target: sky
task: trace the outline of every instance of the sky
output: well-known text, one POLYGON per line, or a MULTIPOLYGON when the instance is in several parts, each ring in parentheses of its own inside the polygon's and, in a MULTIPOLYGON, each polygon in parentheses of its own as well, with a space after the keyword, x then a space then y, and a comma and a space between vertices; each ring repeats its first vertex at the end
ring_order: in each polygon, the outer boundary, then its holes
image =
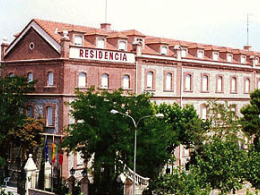
POLYGON ((0 43, 6 36, 9 43, 14 39, 13 35, 21 31, 31 19, 36 18, 81 25, 95 27, 99 28, 100 23, 107 22, 111 23, 112 30, 120 30, 135 29, 147 35, 156 36, 208 44, 238 48, 242 49, 244 45, 247 45, 247 14, 249 17, 249 43, 254 51, 260 51, 260 0, 165 0, 0 0, 0 43), (106 1, 107 1, 107 21, 105 18, 106 14, 106 1))

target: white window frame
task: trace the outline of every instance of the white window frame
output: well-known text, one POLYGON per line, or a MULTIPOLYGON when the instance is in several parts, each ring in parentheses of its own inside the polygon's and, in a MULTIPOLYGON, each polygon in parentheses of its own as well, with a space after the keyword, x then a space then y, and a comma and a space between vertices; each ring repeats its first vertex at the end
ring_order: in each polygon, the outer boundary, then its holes
POLYGON ((202 105, 201 110, 201 119, 206 120, 207 118, 207 107, 204 105, 202 105))
POLYGON ((130 76, 128 75, 124 75, 123 78, 123 87, 122 85, 123 89, 129 89, 130 87, 130 76))
POLYGON ((146 85, 147 89, 153 89, 153 78, 154 80, 153 76, 154 78, 154 73, 152 71, 148 71, 150 72, 147 72, 147 87, 146 85))
POLYGON ((105 49, 106 48, 106 39, 105 38, 98 37, 96 41, 97 41, 97 48, 99 48, 99 49, 105 49), (102 41, 102 42, 101 42, 102 41), (102 44, 101 44, 102 43, 102 44))
POLYGON ((250 91, 250 79, 248 78, 246 78, 245 83, 245 93, 249 93, 250 91))
POLYGON ((258 78, 257 87, 259 90, 260 88, 260 78, 258 78))
POLYGON ((187 74, 185 77, 185 91, 191 91, 191 76, 192 78, 191 74, 187 74))
POLYGON ((46 113, 47 115, 46 118, 46 125, 49 126, 53 126, 53 107, 49 106, 45 108, 47 109, 46 113))
POLYGON ((102 74, 101 79, 101 88, 106 89, 108 89, 109 85, 109 75, 105 73, 106 74, 102 74))
POLYGON ((217 92, 222 92, 223 91, 222 86, 223 88, 222 84, 223 86, 223 77, 222 76, 218 76, 217 81, 217 92))
POLYGON ((165 83, 165 90, 169 90, 167 91, 172 90, 172 73, 167 72, 169 73, 166 74, 165 83))
POLYGON ((236 93, 237 85, 236 87, 237 83, 237 78, 236 77, 232 77, 231 80, 231 91, 232 93, 236 93))
POLYGON ((241 55, 241 63, 244 64, 246 63, 246 56, 245 55, 241 55))
POLYGON ((168 51, 168 46, 162 45, 161 44, 160 50, 160 54, 163 55, 167 55, 168 51))
POLYGON ((202 50, 198 50, 197 53, 197 57, 201 59, 205 58, 204 57, 204 51, 202 50))
POLYGON ((187 57, 188 49, 186 48, 182 48, 181 51, 181 57, 187 57))
POLYGON ((124 51, 128 50, 127 49, 127 41, 119 40, 118 43, 118 49, 124 51))
POLYGON ((214 61, 218 61, 219 59, 219 53, 217 52, 213 52, 213 59, 214 61))
POLYGON ((74 45, 79 46, 83 46, 84 38, 82 35, 74 35, 73 39, 74 45))
POLYGON ((86 73, 84 72, 80 72, 78 78, 78 87, 86 87, 86 73))
POLYGON ((27 116, 33 118, 33 107, 31 106, 27 106, 27 116))
POLYGON ((33 82, 33 74, 34 73, 30 72, 27 74, 29 84, 31 82, 33 82))
POLYGON ((227 62, 232 62, 233 60, 233 55, 231 54, 227 54, 227 62))
POLYGON ((9 73, 9 77, 14 77, 15 76, 14 73, 9 73))
POLYGON ((202 80, 202 90, 203 92, 207 92, 208 90, 208 85, 209 79, 207 75, 203 75, 202 80))
POLYGON ((48 86, 54 86, 54 73, 50 71, 49 73, 48 71, 48 86))

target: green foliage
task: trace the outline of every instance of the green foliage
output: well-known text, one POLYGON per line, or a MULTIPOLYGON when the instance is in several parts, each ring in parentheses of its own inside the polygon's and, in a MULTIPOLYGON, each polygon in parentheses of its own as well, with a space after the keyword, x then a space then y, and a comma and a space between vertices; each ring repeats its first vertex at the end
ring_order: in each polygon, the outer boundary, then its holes
POLYGON ((243 115, 242 119, 241 117, 242 130, 246 133, 251 136, 255 135, 255 138, 254 143, 256 148, 257 146, 259 141, 260 133, 259 128, 260 130, 260 116, 259 118, 260 112, 260 90, 258 89, 257 89, 251 93, 250 96, 251 99, 249 104, 242 108, 240 111, 243 115))
POLYGON ((237 140, 232 139, 232 135, 224 140, 218 137, 213 137, 212 140, 206 143, 202 152, 197 158, 197 166, 200 168, 201 172, 206 174, 206 182, 210 184, 213 189, 219 189, 223 192, 227 192, 233 189, 239 189, 242 187, 243 177, 246 171, 244 168, 247 163, 247 155, 246 151, 239 149, 237 140))
MULTIPOLYGON (((155 111, 150 101, 150 94, 132 95, 122 96, 122 89, 111 93, 105 91, 97 92, 93 87, 86 92, 82 92, 76 91, 77 99, 70 104, 72 108, 71 114, 78 121, 68 127, 69 135, 63 141, 63 147, 67 147, 68 150, 76 150, 81 152, 86 160, 90 158, 92 154, 95 154, 93 167, 94 169, 94 182, 98 190, 99 186, 104 185, 104 189, 110 193, 114 193, 113 187, 117 185, 116 179, 121 171, 122 173, 123 163, 133 169, 134 134, 135 129, 132 120, 128 117, 120 114, 112 115, 109 110, 115 109, 122 113, 128 113, 137 121, 144 116, 154 115, 155 111), (101 174, 100 169, 102 165, 105 171, 101 174)), ((160 170, 161 167, 170 156, 166 150, 171 138, 169 134, 170 132, 164 122, 154 117, 147 119, 141 120, 138 126, 137 157, 137 173, 145 177, 155 178, 160 170)))
POLYGON ((248 162, 246 166, 245 165, 246 172, 244 176, 246 180, 250 182, 254 188, 260 189, 260 151, 256 149, 253 145, 250 145, 250 147, 248 153, 248 162))
POLYGON ((192 105, 186 105, 183 109, 179 104, 175 103, 171 105, 165 103, 161 103, 163 104, 157 105, 155 107, 157 112, 159 113, 163 113, 164 115, 164 119, 165 123, 170 125, 173 131, 172 133, 173 133, 172 137, 175 138, 171 141, 173 146, 172 150, 174 153, 174 149, 180 144, 184 144, 188 147, 192 147, 195 145, 201 144, 204 140, 206 129, 205 123, 199 118, 199 116, 196 111, 192 105))
MULTIPOLYGON (((26 98, 24 94, 34 91, 34 86, 35 82, 28 83, 27 78, 17 77, 6 77, 4 78, 0 78, 0 134, 0 148, 9 148, 7 147, 12 137, 9 136, 8 133, 9 132, 20 126, 21 127, 24 123, 25 116, 22 112, 26 98)), ((6 159, 6 155, 7 150, 0 150, 0 158, 2 158, 0 166, 4 164, 2 162, 6 159)))
POLYGON ((188 195, 207 195, 210 193, 210 189, 209 184, 205 183, 205 179, 204 176, 198 168, 192 167, 188 173, 183 170, 183 171, 179 172, 179 170, 175 169, 173 174, 169 174, 163 175, 156 180, 156 181, 151 183, 150 187, 154 189, 152 194, 161 195, 173 194, 188 195))
POLYGON ((13 195, 13 193, 8 191, 7 193, 5 190, 6 189, 2 189, 0 186, 0 195, 13 195))

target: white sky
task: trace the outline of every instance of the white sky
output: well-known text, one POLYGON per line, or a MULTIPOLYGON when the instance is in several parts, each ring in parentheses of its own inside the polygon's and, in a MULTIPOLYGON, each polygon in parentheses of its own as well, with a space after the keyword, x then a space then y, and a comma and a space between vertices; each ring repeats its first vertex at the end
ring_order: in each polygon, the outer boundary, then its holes
MULTIPOLYGON (((249 35, 250 39, 249 44, 255 50, 260 51, 260 0, 163 0, 107 0, 108 6, 107 22, 112 23, 112 29, 117 30, 136 29, 145 34, 183 40, 238 48, 242 48, 246 43, 247 38, 246 33, 246 16, 250 13, 250 18, 249 35)), ((100 23, 105 22, 105 4, 106 0, 0 0, 0 40, 2 43, 2 39, 5 35, 9 41, 13 40, 13 35, 22 30, 29 21, 33 18, 38 18, 68 23, 86 25, 86 26, 99 27, 100 23)))

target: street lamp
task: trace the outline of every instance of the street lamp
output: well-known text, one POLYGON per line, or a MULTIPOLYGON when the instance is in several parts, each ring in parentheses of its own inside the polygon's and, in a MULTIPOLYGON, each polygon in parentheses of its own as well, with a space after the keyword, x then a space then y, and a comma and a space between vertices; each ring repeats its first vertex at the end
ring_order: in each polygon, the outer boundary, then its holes
POLYGON ((131 118, 131 119, 133 123, 135 128, 135 132, 134 147, 134 171, 133 178, 134 176, 133 181, 133 195, 135 195, 135 188, 136 172, 136 157, 137 141, 137 134, 138 126, 141 120, 145 118, 148 118, 154 116, 157 118, 161 119, 165 116, 161 113, 159 113, 155 115, 149 115, 142 117, 136 122, 132 116, 126 113, 123 113, 118 111, 114 109, 113 109, 109 112, 112 114, 120 114, 128 117, 131 118))
POLYGON ((75 172, 75 168, 74 170, 73 166, 70 170, 71 177, 72 176, 74 176, 75 172))

